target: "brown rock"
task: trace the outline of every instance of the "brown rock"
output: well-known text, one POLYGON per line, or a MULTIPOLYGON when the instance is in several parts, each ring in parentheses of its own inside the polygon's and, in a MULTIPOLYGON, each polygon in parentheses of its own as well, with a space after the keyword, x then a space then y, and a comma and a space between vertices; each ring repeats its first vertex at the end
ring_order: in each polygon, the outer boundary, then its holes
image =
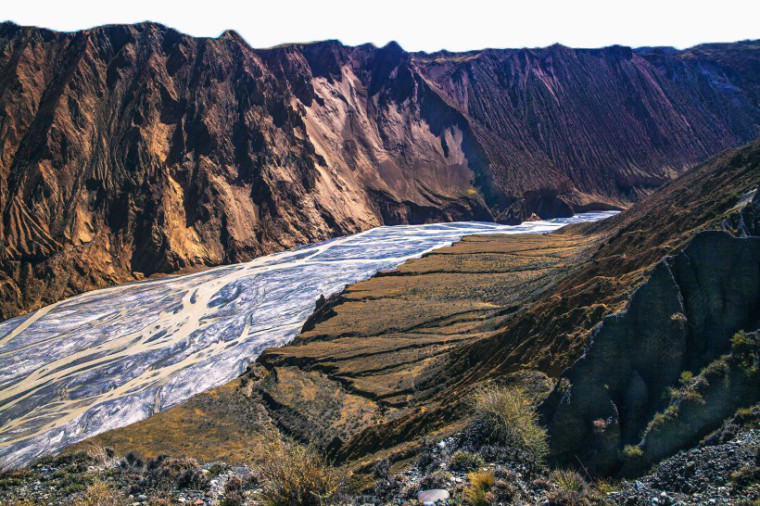
POLYGON ((756 43, 696 47, 687 51, 615 48, 576 51, 558 46, 540 50, 491 50, 461 54, 408 54, 397 45, 348 47, 334 41, 253 50, 231 30, 216 39, 190 37, 157 24, 115 25, 66 34, 5 23, 0 26, 0 244, 0 320, 83 291, 161 273, 241 261, 289 247, 386 224, 469 219, 517 222, 534 212, 545 217, 568 215, 577 210, 626 206, 704 156, 756 136, 760 122, 756 43))

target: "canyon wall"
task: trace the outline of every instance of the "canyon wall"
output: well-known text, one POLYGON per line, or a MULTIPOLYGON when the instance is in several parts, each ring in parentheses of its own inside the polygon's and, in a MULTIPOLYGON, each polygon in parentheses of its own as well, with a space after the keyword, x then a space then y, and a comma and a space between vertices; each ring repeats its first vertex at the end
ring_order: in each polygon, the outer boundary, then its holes
POLYGON ((580 210, 625 207, 705 157, 759 135, 760 53, 757 42, 701 46, 689 50, 612 48, 580 51, 558 46, 533 50, 488 50, 466 53, 410 54, 397 45, 349 47, 333 41, 254 49, 232 30, 215 39, 190 37, 157 24, 113 25, 68 34, 5 23, 0 26, 0 320, 80 292, 153 275, 246 260, 259 255, 380 225, 448 220, 520 221, 534 212, 544 217, 561 216, 580 210))

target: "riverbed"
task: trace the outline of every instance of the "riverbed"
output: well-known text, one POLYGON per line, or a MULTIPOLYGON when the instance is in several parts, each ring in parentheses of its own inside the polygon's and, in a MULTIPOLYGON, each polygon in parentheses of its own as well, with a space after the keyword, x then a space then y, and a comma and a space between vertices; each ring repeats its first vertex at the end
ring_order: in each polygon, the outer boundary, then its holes
POLYGON ((75 296, 27 315, 0 323, 0 466, 18 466, 98 433, 133 423, 188 399, 192 395, 235 379, 266 348, 284 345, 296 337, 320 296, 329 296, 347 286, 472 234, 546 233, 573 222, 601 220, 615 213, 604 212, 546 221, 527 222, 517 226, 472 222, 384 227, 259 258, 250 262, 214 268, 199 273, 123 285, 75 296))

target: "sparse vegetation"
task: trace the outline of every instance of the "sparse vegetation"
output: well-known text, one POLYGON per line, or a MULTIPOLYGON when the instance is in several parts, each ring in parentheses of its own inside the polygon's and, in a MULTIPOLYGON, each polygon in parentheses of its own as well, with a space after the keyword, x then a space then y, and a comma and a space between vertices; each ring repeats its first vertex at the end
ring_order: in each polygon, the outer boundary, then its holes
POLYGON ((530 452, 537 460, 541 460, 548 454, 547 431, 538 424, 538 415, 534 407, 522 389, 517 387, 492 386, 482 388, 475 393, 473 405, 477 417, 488 429, 496 440, 503 444, 516 447, 530 452))
POLYGON ((730 481, 738 487, 743 488, 759 483, 760 483, 760 469, 756 466, 746 466, 732 473, 730 481))
POLYGON ((760 367, 760 333, 757 332, 747 333, 743 331, 737 331, 732 338, 732 351, 740 360, 742 366, 749 372, 756 372, 760 367))
POLYGON ((208 488, 209 480, 200 470, 198 464, 194 459, 185 458, 177 459, 160 456, 155 459, 150 459, 147 464, 146 480, 150 488, 157 490, 188 489, 204 490, 208 488))
POLYGON ((620 482, 614 481, 607 479, 599 479, 593 483, 596 490, 602 495, 605 495, 619 490, 623 487, 620 482))
POLYGON ((424 477, 420 482, 421 487, 428 489, 445 488, 449 485, 452 475, 450 472, 440 469, 434 471, 430 474, 424 477))
POLYGON ((626 458, 631 460, 636 459, 643 457, 643 450, 639 446, 633 445, 625 445, 623 452, 626 458))
POLYGON ((678 417, 679 411, 678 406, 674 405, 670 405, 663 411, 655 414, 652 418, 647 427, 647 432, 655 431, 663 427, 665 424, 674 420, 678 417))
POLYGON ((246 485, 241 478, 234 476, 229 478, 225 486, 224 498, 220 501, 221 506, 242 506, 245 502, 243 495, 246 485))
POLYGON ((122 493, 112 488, 108 485, 100 481, 96 481, 77 497, 74 503, 78 506, 117 506, 127 504, 127 497, 122 493))

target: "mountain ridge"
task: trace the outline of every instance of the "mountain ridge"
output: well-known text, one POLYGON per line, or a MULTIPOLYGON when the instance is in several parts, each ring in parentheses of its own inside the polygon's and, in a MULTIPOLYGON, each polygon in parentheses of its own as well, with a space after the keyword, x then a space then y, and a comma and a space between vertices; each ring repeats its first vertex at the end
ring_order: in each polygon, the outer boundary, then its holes
POLYGON ((0 244, 0 318, 5 319, 83 291, 157 275, 234 262, 379 225, 472 219, 516 223, 535 213, 543 217, 566 216, 578 211, 625 208, 702 158, 760 135, 760 53, 755 42, 672 51, 615 47, 581 51, 554 45, 544 49, 484 50, 469 58, 470 53, 407 53, 398 44, 349 46, 333 40, 255 50, 231 30, 215 38, 194 38, 152 22, 131 25, 111 25, 68 33, 4 23, 0 25, 0 146, 0 244))

